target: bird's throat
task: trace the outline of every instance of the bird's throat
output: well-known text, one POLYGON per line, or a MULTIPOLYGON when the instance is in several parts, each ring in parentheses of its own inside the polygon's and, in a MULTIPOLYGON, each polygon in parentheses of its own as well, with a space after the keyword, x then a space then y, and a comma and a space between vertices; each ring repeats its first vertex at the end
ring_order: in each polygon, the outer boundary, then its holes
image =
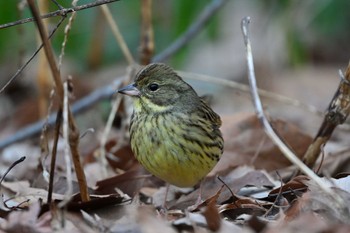
POLYGON ((162 106, 163 105, 158 105, 154 103, 149 99, 145 97, 140 97, 142 98, 135 98, 134 101, 134 111, 137 113, 158 113, 167 112, 171 110, 172 106, 168 105, 162 106))

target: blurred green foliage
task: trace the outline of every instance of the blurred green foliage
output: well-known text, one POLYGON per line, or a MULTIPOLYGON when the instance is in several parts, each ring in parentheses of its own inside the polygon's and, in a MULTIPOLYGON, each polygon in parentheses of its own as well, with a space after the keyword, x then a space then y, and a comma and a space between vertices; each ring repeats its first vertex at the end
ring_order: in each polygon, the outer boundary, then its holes
POLYGON ((335 1, 329 0, 316 0, 312 1, 294 0, 278 0, 270 1, 264 0, 265 9, 272 9, 272 18, 283 21, 287 38, 287 51, 291 65, 303 64, 306 62, 341 62, 349 59, 349 49, 344 54, 344 49, 349 48, 348 41, 350 41, 350 31, 347 29, 350 21, 350 15, 348 9, 350 9, 350 0, 339 0, 335 1))
MULTIPOLYGON (((333 1, 329 0, 307 1, 276 0, 270 1, 252 1, 258 7, 265 7, 266 12, 271 14, 272 20, 283 20, 285 27, 285 32, 287 36, 287 51, 291 64, 302 64, 311 59, 315 48, 308 40, 309 35, 317 37, 313 40, 322 47, 322 40, 335 40, 350 41, 350 34, 348 28, 348 22, 350 22, 350 14, 347 13, 350 8, 350 0, 341 0, 333 1), (309 34, 301 30, 292 17, 300 17, 292 14, 304 6, 308 6, 310 10, 303 17, 309 17, 312 30, 309 34)), ((95 7, 77 12, 77 16, 70 33, 66 50, 66 55, 69 60, 74 62, 78 70, 86 69, 88 58, 91 54, 91 49, 94 44, 93 39, 95 35, 102 45, 101 65, 111 65, 124 60, 119 47, 103 17, 101 25, 96 23, 101 13, 99 7, 95 7), (98 29, 102 26, 102 34, 98 29)), ((156 54, 160 52, 167 47, 186 30, 211 0, 192 1, 186 0, 167 1, 163 0, 153 0, 153 18, 156 50, 156 54)), ((137 57, 140 41, 140 0, 123 0, 107 5, 109 6, 132 53, 137 57)), ((37 47, 34 22, 0 30, 0 63, 10 58, 14 60, 18 58, 18 54, 21 47, 26 48, 26 54, 31 54, 37 47)), ((17 4, 23 1, 15 0, 0 0, 0 24, 11 22, 23 18, 30 17, 30 11, 25 7, 22 13, 17 8, 17 4)), ((211 21, 203 32, 199 35, 209 41, 215 41, 220 35, 221 18, 220 14, 211 21)), ((59 53, 64 35, 64 25, 68 22, 66 20, 51 40, 55 49, 59 53)), ((184 64, 191 45, 190 43, 172 58, 172 62, 178 65, 184 64)), ((71 0, 57 0, 63 7, 70 7, 71 0)), ((55 25, 60 17, 50 18, 51 30, 55 25)), ((57 6, 50 1, 50 11, 57 11, 57 6)), ((82 5, 94 0, 80 0, 77 4, 82 5)), ((245 0, 230 0, 236 2, 245 0)), ((336 42, 331 46, 337 46, 336 42)))
MULTIPOLYGON (((103 27, 103 33, 98 36, 103 47, 103 55, 101 63, 106 65, 115 63, 124 58, 108 26, 104 21, 102 25, 96 25, 96 21, 100 13, 99 7, 95 7, 77 12, 77 16, 71 30, 66 48, 66 56, 76 62, 81 69, 85 69, 87 59, 92 44, 92 38, 96 32, 96 27, 103 27)), ((153 5, 155 41, 156 47, 156 53, 159 53, 184 32, 191 23, 210 0, 196 1, 181 0, 173 1, 154 0, 153 5)), ((132 53, 137 58, 140 40, 140 0, 134 0, 124 1, 123 0, 108 5, 132 53)), ((9 51, 9 47, 13 57, 17 53, 18 43, 23 43, 28 53, 32 53, 37 46, 35 39, 35 30, 34 23, 27 23, 25 24, 0 30, 0 61, 7 58, 5 56, 9 51), (20 27, 23 31, 22 36, 18 37, 18 30, 20 27)), ((31 16, 27 8, 21 13, 17 8, 18 1, 14 1, 0 0, 0 24, 11 22, 23 18, 31 16)), ((68 20, 67 19, 52 38, 52 43, 57 53, 59 53, 64 36, 64 27, 68 20)), ((217 33, 216 27, 210 26, 206 31, 210 38, 214 39, 217 33)), ((183 61, 186 54, 186 48, 175 57, 175 61, 183 61)), ((50 19, 51 30, 57 24, 59 17, 54 17, 50 19)), ((63 7, 70 7, 70 1, 66 0, 59 1, 63 7)), ((49 9, 53 11, 57 10, 56 5, 50 2, 49 9)), ((87 0, 80 0, 79 5, 91 2, 87 0)))

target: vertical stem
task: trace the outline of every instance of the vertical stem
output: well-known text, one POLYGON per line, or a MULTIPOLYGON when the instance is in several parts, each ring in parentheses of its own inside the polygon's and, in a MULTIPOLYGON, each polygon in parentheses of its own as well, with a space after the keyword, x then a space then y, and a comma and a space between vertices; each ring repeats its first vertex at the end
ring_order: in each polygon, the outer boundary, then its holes
POLYGON ((141 9, 142 24, 141 25, 141 38, 140 61, 141 65, 146 65, 150 63, 153 55, 154 53, 154 37, 152 21, 152 0, 142 0, 141 3, 142 4, 141 9))
MULTIPOLYGON (((56 88, 56 92, 58 96, 60 105, 58 109, 62 110, 64 97, 64 92, 63 85, 58 67, 55 59, 50 41, 48 38, 47 33, 37 8, 35 5, 34 0, 27 0, 29 6, 34 18, 35 18, 39 33, 44 45, 44 49, 48 62, 49 63, 56 88)), ((70 110, 68 107, 69 121, 69 125, 71 129, 70 139, 70 145, 77 177, 78 181, 79 181, 80 193, 82 201, 89 201, 90 198, 88 194, 88 190, 85 175, 82 166, 80 162, 80 157, 78 152, 79 134, 74 119, 70 110)))
POLYGON ((62 115, 62 109, 59 109, 56 116, 55 130, 53 146, 52 150, 52 154, 50 166, 50 171, 49 184, 47 202, 50 204, 52 201, 53 184, 55 168, 57 151, 57 147, 59 135, 60 125, 61 127, 62 115))

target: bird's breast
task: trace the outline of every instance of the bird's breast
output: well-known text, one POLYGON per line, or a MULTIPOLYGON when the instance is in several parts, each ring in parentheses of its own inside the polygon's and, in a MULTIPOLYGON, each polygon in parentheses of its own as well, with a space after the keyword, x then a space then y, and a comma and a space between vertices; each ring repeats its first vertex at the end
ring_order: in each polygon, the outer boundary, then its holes
POLYGON ((156 114, 141 114, 134 112, 130 127, 131 146, 136 158, 149 172, 171 184, 182 187, 187 187, 195 185, 198 182, 215 166, 221 155, 222 146, 221 142, 222 140, 220 134, 209 137, 213 132, 207 132, 207 127, 203 127, 195 122, 192 122, 189 115, 178 113, 156 114))

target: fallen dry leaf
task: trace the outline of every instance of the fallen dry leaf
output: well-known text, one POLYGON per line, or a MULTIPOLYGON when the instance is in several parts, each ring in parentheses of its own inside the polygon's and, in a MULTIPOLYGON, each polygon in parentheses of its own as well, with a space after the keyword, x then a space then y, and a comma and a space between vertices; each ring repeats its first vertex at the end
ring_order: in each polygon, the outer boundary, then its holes
MULTIPOLYGON (((242 165, 251 165, 258 169, 264 169, 269 171, 289 166, 290 162, 284 156, 274 144, 266 135, 260 123, 255 114, 251 113, 239 113, 239 114, 227 116, 222 116, 222 121, 223 123, 221 128, 225 142, 224 149, 224 153, 220 161, 214 168, 211 174, 223 174, 235 167, 242 165)), ((312 138, 304 133, 296 126, 290 123, 280 120, 274 120, 270 122, 278 134, 291 148, 301 158, 309 145, 312 141, 312 138)))
POLYGON ((38 216, 40 212, 41 207, 39 202, 35 202, 37 203, 33 203, 27 211, 12 211, 9 215, 6 221, 1 223, 1 229, 6 232, 27 233, 27 232, 44 233, 48 233, 53 231, 50 224, 50 219, 44 219, 38 220, 38 216))
POLYGON ((221 226, 221 218, 217 207, 216 206, 216 198, 210 200, 207 205, 202 212, 202 215, 205 217, 207 224, 209 230, 214 231, 214 232, 219 230, 221 226))

